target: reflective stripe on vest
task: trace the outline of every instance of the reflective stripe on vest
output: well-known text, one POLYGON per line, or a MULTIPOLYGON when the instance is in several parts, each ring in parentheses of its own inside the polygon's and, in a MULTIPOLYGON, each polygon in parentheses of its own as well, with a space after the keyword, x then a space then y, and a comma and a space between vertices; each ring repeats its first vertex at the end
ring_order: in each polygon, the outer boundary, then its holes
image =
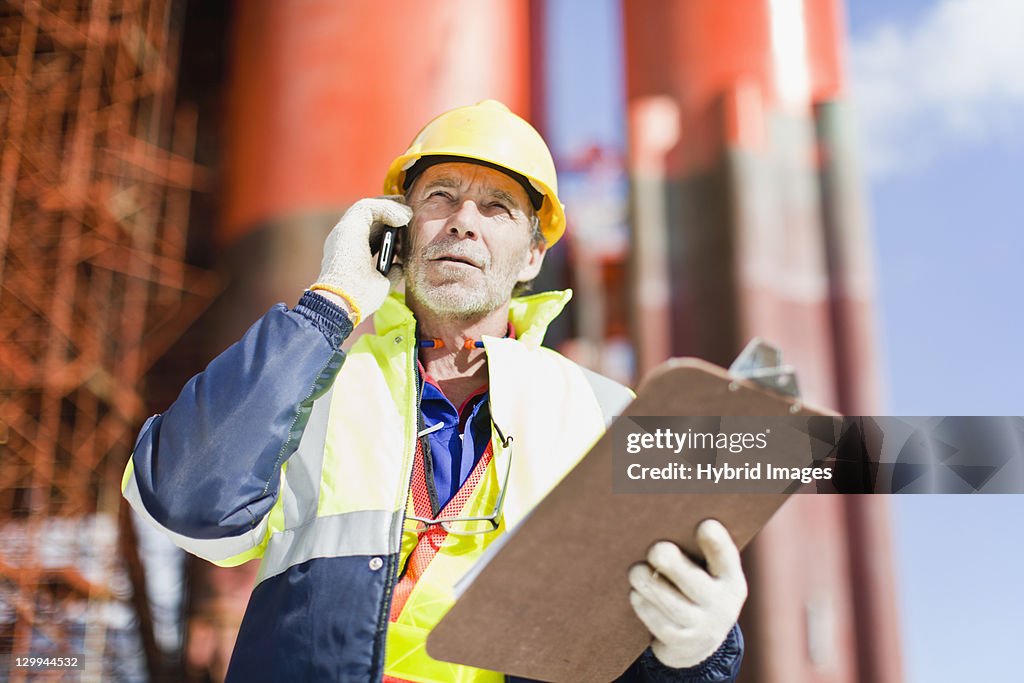
MULTIPOLYGON (((430 631, 452 604, 450 567, 444 556, 452 552, 453 547, 465 549, 465 544, 458 542, 459 536, 448 534, 439 524, 418 535, 414 530, 415 522, 408 521, 403 541, 403 551, 406 545, 405 537, 414 539, 412 552, 402 557, 405 574, 395 587, 385 653, 384 683, 398 683, 404 681, 457 681, 461 683, 487 683, 504 681, 503 674, 435 660, 425 652, 426 639, 430 631), (441 570, 433 570, 434 562, 438 562, 441 570), (441 582, 434 587, 430 582, 441 582)), ((456 494, 439 513, 437 517, 477 516, 482 514, 474 510, 481 502, 485 504, 484 516, 493 510, 496 491, 485 491, 483 495, 475 495, 480 488, 493 489, 487 483, 488 477, 493 480, 492 449, 489 443, 482 456, 456 494)), ((422 443, 418 441, 407 509, 418 517, 434 518, 424 468, 422 443)), ((471 536, 471 548, 483 548, 501 533, 500 528, 491 533, 471 536)))

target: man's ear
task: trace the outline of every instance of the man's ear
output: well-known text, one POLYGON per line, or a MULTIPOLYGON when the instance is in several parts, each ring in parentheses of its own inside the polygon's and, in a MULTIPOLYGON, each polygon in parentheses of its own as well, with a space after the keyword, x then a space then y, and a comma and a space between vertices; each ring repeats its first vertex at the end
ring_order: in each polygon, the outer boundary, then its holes
POLYGON ((524 264, 519 273, 517 280, 520 282, 527 282, 532 280, 539 274, 547 249, 547 244, 543 242, 539 243, 532 243, 530 247, 524 264))

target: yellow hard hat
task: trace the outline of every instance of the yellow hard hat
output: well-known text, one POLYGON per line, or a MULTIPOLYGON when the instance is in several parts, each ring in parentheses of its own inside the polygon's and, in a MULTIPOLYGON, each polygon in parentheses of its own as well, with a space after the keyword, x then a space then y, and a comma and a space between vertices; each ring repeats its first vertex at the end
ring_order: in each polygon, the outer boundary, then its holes
POLYGON ((407 171, 416 173, 431 163, 439 163, 451 157, 471 160, 501 170, 520 182, 531 197, 539 218, 541 230, 549 247, 557 242, 565 231, 565 211, 557 196, 557 177, 551 153, 539 133, 526 121, 509 110, 507 106, 495 100, 485 100, 473 105, 460 107, 444 113, 432 120, 419 132, 405 152, 391 163, 384 184, 384 194, 403 194, 407 187, 407 171))

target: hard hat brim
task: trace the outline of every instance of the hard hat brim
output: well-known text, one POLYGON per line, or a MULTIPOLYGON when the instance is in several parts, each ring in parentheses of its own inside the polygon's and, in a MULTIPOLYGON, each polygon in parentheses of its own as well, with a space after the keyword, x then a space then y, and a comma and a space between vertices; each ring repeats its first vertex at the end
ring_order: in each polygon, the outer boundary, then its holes
POLYGON ((543 196, 544 200, 537 214, 540 221, 541 230, 548 247, 552 246, 561 238, 565 231, 565 217, 564 208, 558 200, 555 192, 545 183, 536 178, 513 169, 495 160, 484 157, 477 153, 461 153, 457 150, 446 150, 441 154, 424 154, 418 153, 404 154, 396 158, 390 166, 385 179, 383 190, 385 194, 405 194, 405 174, 422 158, 434 156, 464 158, 469 162, 481 162, 506 172, 515 179, 517 175, 527 179, 534 188, 543 196))

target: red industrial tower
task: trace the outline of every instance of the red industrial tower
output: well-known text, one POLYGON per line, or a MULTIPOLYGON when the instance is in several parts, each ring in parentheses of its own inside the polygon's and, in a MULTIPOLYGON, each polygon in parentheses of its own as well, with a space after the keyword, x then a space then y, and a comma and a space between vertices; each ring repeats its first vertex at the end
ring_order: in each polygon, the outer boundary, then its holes
MULTIPOLYGON (((530 4, 514 0, 433 3, 314 0, 236 2, 232 31, 225 136, 222 219, 217 237, 232 281, 212 316, 210 355, 234 341, 256 318, 280 300, 293 304, 317 272, 325 236, 345 209, 358 198, 380 194, 386 167, 427 121, 451 107, 497 97, 520 114, 530 116, 530 4)), ((187 651, 191 670, 222 676, 255 574, 255 565, 224 570, 196 561, 192 574, 200 596, 190 605, 192 638, 212 638, 213 646, 198 643, 187 651)))
MULTIPOLYGON (((852 156, 842 65, 842 8, 839 0, 632 0, 622 4, 624 14, 634 219, 634 328, 641 371, 669 356, 700 356, 726 366, 749 339, 757 335, 780 347, 797 370, 804 397, 854 416, 878 410, 867 235, 858 177, 852 156)), ((886 501, 880 497, 795 496, 762 532, 746 556, 751 588, 744 621, 750 642, 743 680, 767 683, 894 683, 902 678, 886 501)))

